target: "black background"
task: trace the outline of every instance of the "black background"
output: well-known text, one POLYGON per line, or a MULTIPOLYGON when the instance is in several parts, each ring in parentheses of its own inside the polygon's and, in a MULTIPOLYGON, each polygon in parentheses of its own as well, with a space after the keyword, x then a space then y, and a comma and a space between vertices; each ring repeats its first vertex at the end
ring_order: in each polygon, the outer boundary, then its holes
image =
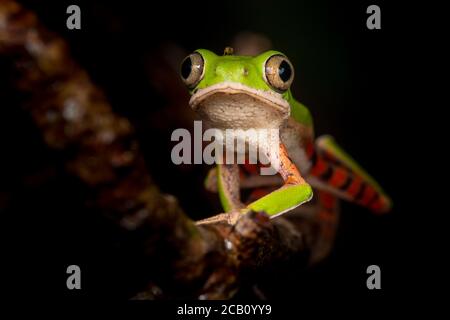
MULTIPOLYGON (((217 204, 205 204, 204 193, 199 191, 206 168, 196 168, 185 173, 170 162, 170 151, 167 147, 171 131, 163 132, 145 124, 165 103, 165 99, 150 84, 146 74, 154 50, 167 43, 174 43, 188 52, 201 47, 220 53, 238 32, 248 30, 264 34, 272 40, 273 48, 287 54, 297 70, 293 88, 294 95, 311 109, 317 134, 329 133, 381 183, 394 202, 393 212, 384 216, 374 216, 367 210, 345 202, 342 206, 343 214, 335 249, 325 262, 308 272, 300 271, 288 267, 275 274, 267 274, 259 285, 271 299, 294 299, 300 303, 304 297, 325 297, 324 301, 348 297, 369 301, 392 300, 400 295, 420 293, 418 283, 421 272, 415 273, 418 263, 426 257, 423 238, 411 229, 411 222, 420 218, 417 200, 423 192, 417 178, 419 157, 427 149, 420 125, 419 103, 411 103, 409 99, 415 93, 407 81, 411 70, 410 57, 406 46, 412 36, 419 36, 420 31, 411 28, 403 21, 408 14, 403 7, 376 1, 382 12, 382 30, 366 29, 366 8, 373 2, 346 3, 327 1, 186 1, 181 3, 140 1, 117 2, 85 1, 22 1, 26 6, 34 10, 48 28, 58 33, 68 41, 73 56, 105 92, 115 111, 129 118, 138 129, 138 136, 150 170, 162 190, 178 197, 184 209, 195 218, 217 209, 217 204), (382 273, 382 291, 369 291, 366 287, 366 267, 372 264, 380 265, 382 273), (80 4, 82 14, 82 30, 66 30, 66 7, 74 3, 80 4)), ((2 146, 1 191, 12 196, 2 213, 7 247, 4 262, 9 271, 5 275, 18 293, 26 297, 80 299, 125 299, 140 286, 139 277, 145 272, 131 256, 120 250, 115 227, 102 217, 79 206, 65 204, 81 202, 83 195, 78 193, 77 184, 68 177, 59 177, 44 188, 34 189, 23 185, 20 178, 44 164, 57 163, 52 154, 45 153, 38 133, 27 116, 17 108, 6 109, 2 103, 0 142, 2 146), (76 292, 65 288, 65 268, 71 264, 81 265, 83 290, 76 292)))

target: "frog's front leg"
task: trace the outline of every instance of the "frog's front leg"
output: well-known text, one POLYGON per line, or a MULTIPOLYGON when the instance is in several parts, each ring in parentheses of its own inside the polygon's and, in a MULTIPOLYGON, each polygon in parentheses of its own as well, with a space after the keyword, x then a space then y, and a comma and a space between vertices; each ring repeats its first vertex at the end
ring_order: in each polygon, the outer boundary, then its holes
POLYGON ((239 194, 239 173, 236 165, 218 165, 217 170, 217 178, 219 192, 221 201, 226 213, 221 214, 196 222, 199 224, 206 223, 225 222, 233 225, 241 215, 251 211, 264 211, 273 218, 300 205, 310 200, 313 194, 312 189, 303 178, 298 170, 289 158, 285 146, 280 143, 279 150, 279 157, 280 163, 278 171, 284 181, 284 185, 278 189, 244 207, 240 201, 239 194))
POLYGON ((279 152, 280 166, 279 164, 278 172, 284 180, 284 185, 267 195, 249 204, 245 209, 240 211, 245 213, 251 210, 256 211, 263 211, 273 218, 302 204, 310 200, 313 194, 311 186, 305 181, 296 167, 290 159, 284 145, 280 143, 279 152))
POLYGON ((226 212, 229 212, 239 210, 245 207, 240 200, 240 188, 239 173, 239 169, 237 164, 217 164, 217 183, 219 194, 220 199, 222 206, 226 212))
MULTIPOLYGON (((225 222, 230 224, 234 224, 239 216, 240 211, 246 206, 240 201, 239 169, 237 164, 218 164, 214 169, 216 174, 210 173, 207 180, 214 179, 217 184, 219 195, 222 206, 226 212, 209 218, 198 221, 197 224, 213 223, 220 222, 225 222)), ((208 182, 204 183, 208 185, 208 182)))

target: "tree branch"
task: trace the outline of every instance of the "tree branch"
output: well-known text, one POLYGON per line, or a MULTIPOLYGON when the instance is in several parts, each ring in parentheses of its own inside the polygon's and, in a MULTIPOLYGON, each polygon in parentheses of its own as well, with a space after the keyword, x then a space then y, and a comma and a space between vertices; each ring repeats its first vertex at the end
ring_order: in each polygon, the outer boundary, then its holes
POLYGON ((67 46, 63 40, 43 27, 35 15, 14 1, 0 1, 0 53, 11 60, 17 73, 16 88, 24 98, 23 104, 41 133, 46 145, 60 153, 68 171, 80 181, 85 189, 93 195, 91 203, 98 211, 111 217, 126 231, 130 238, 137 239, 142 245, 144 255, 159 265, 161 271, 150 276, 166 297, 184 295, 208 299, 230 298, 238 289, 239 277, 243 270, 263 267, 296 254, 309 251, 301 232, 291 223, 282 218, 271 221, 265 213, 252 213, 243 217, 233 226, 222 224, 196 226, 181 209, 173 196, 163 194, 154 183, 147 169, 131 124, 127 119, 114 113, 104 95, 92 82, 86 72, 70 58, 67 46))

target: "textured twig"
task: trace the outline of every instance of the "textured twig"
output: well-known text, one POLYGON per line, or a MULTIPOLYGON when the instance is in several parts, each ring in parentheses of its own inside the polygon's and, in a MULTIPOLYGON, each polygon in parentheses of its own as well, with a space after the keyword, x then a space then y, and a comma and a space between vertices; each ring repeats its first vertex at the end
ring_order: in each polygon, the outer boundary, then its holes
MULTIPOLYGON (((92 196, 91 205, 111 217, 133 237, 137 236, 143 247, 145 256, 161 266, 155 270, 164 270, 149 277, 158 285, 163 284, 162 291, 167 296, 177 296, 179 288, 186 288, 181 294, 208 299, 231 297, 237 289, 239 276, 242 270, 261 267, 306 250, 301 233, 286 220, 277 219, 273 224, 264 213, 251 213, 240 219, 234 227, 224 224, 197 226, 182 211, 174 197, 162 194, 152 180, 133 134, 133 127, 128 120, 115 114, 103 94, 91 81, 87 73, 71 59, 64 41, 41 26, 36 16, 13 1, 0 0, 0 53, 11 59, 17 73, 17 88, 25 98, 23 102, 47 145, 60 153, 68 171, 79 179, 92 196)), ((156 294, 146 295, 155 298, 156 294)), ((156 287, 151 285, 154 293, 156 287)))

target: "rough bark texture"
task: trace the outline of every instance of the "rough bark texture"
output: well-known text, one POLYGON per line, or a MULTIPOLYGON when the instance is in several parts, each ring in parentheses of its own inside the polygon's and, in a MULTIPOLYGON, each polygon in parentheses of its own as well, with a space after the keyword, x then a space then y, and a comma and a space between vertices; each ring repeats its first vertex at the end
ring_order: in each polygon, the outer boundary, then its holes
POLYGON ((148 172, 131 124, 127 119, 114 113, 104 95, 92 82, 86 72, 71 59, 64 41, 41 26, 36 16, 14 1, 0 0, 0 54, 10 58, 16 72, 16 87, 23 100, 23 105, 39 130, 46 145, 58 153, 70 174, 77 178, 86 190, 93 195, 88 203, 100 213, 113 218, 131 238, 138 236, 142 245, 144 255, 158 264, 160 272, 150 275, 153 282, 147 291, 136 298, 172 297, 181 295, 206 299, 231 298, 238 288, 239 278, 243 271, 257 269, 308 251, 303 235, 295 226, 285 219, 270 220, 264 213, 251 213, 240 219, 235 226, 223 224, 197 226, 182 210, 173 196, 161 193, 148 172))

